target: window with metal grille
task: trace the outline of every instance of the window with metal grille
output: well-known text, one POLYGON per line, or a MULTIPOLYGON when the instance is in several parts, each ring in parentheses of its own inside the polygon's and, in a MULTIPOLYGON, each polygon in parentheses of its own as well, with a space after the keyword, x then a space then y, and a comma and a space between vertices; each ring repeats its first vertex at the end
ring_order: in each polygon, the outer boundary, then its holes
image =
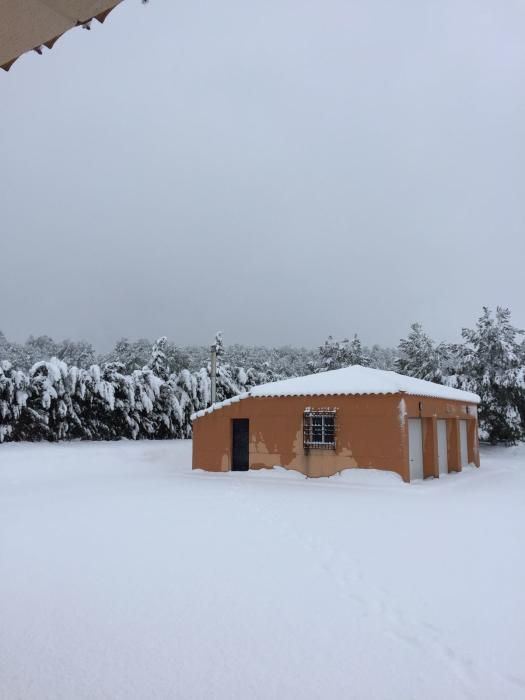
POLYGON ((303 418, 304 449, 314 448, 335 449, 335 436, 336 428, 335 421, 336 411, 333 409, 316 409, 318 410, 305 409, 303 418))

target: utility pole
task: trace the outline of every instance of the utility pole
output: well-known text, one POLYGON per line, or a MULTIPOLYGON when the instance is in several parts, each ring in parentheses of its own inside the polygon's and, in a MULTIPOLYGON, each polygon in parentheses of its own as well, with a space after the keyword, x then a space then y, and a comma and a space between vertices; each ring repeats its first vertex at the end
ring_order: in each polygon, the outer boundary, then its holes
POLYGON ((211 348, 211 405, 215 404, 216 398, 216 383, 217 361, 217 348, 216 344, 212 344, 210 350, 211 348))

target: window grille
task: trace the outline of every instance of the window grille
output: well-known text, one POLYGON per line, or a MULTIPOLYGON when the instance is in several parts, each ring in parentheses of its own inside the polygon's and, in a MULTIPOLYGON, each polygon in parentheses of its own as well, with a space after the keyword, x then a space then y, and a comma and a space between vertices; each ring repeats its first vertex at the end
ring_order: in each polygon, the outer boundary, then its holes
POLYGON ((332 409, 320 409, 312 410, 308 408, 304 411, 303 422, 303 427, 304 449, 316 448, 327 449, 335 449, 336 437, 336 410, 332 409))

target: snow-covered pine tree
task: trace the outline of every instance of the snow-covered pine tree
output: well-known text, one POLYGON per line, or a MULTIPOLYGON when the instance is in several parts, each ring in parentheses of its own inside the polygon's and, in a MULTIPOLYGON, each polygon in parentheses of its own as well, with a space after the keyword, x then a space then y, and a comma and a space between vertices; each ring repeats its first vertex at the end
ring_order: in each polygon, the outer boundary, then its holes
POLYGON ((210 375, 206 368, 202 368, 195 373, 196 385, 196 392, 197 398, 195 404, 195 409, 196 411, 204 409, 210 406, 211 402, 211 380, 210 375))
POLYGON ((235 377, 236 371, 227 364, 218 364, 217 369, 217 386, 216 401, 220 402, 233 397, 242 392, 238 385, 235 377))
POLYGON ((363 348, 362 344, 357 334, 354 334, 353 338, 348 345, 346 358, 349 365, 360 365, 365 367, 370 365, 370 358, 363 348))
POLYGON ((164 439, 181 437, 183 432, 181 425, 183 418, 182 411, 177 396, 177 375, 173 375, 166 381, 162 380, 158 387, 158 394, 155 398, 153 407, 154 437, 157 439, 164 439))
POLYGON ((82 422, 83 435, 89 439, 115 440, 125 437, 133 437, 133 422, 131 416, 134 409, 134 389, 131 377, 123 373, 124 366, 119 363, 105 363, 102 367, 93 364, 88 370, 74 368, 70 368, 70 373, 75 369, 77 375, 76 390, 72 397, 73 406, 79 405, 82 422))
POLYGON ((147 438, 151 439, 155 436, 156 426, 158 422, 155 413, 155 404, 160 395, 160 390, 163 380, 158 377, 146 366, 141 370, 135 370, 132 375, 132 381, 134 392, 134 409, 132 415, 134 423, 136 427, 136 434, 132 435, 136 439, 143 438, 147 438))
POLYGON ((218 362, 223 357, 225 353, 223 335, 223 331, 217 331, 215 338, 215 346, 217 358, 218 362))
POLYGON ((235 367, 234 372, 234 378, 237 392, 241 393, 245 392, 248 386, 249 380, 248 374, 243 367, 235 367))
POLYGON ((480 395, 479 421, 481 437, 493 443, 501 441, 512 443, 524 437, 523 419, 525 415, 525 370, 523 362, 524 358, 520 338, 525 333, 513 326, 510 319, 511 313, 508 308, 497 307, 494 317, 488 307, 483 307, 483 311, 474 329, 463 329, 462 333, 465 343, 457 380, 462 387, 474 391, 480 395))
POLYGON ((199 396, 197 392, 199 384, 199 378, 202 382, 202 376, 191 373, 189 370, 183 369, 174 380, 176 392, 176 397, 179 403, 181 419, 181 437, 187 438, 191 437, 191 415, 197 410, 208 406, 200 406, 199 396))
POLYGON ((0 329, 0 361, 3 360, 9 361, 8 356, 9 349, 9 345, 6 337, 0 329))
MULTIPOLYGON (((185 434, 185 426, 183 425, 184 417, 182 408, 177 395, 177 374, 172 374, 169 379, 165 384, 164 389, 164 395, 161 399, 165 408, 165 415, 168 422, 164 421, 162 432, 158 437, 175 438, 182 438, 185 434)), ((193 410, 197 410, 196 404, 193 410)))
MULTIPOLYGON (((79 341, 74 341, 66 339, 56 345, 56 356, 63 361, 70 367, 75 367, 87 369, 95 363, 96 356, 95 351, 91 343, 83 340, 79 341)), ((40 356, 40 360, 48 358, 40 356)))
POLYGON ((319 365, 317 369, 318 372, 336 369, 353 365, 369 366, 371 360, 364 351, 360 339, 356 333, 351 341, 347 337, 341 341, 337 341, 330 335, 323 345, 319 349, 319 365))
POLYGON ((68 430, 68 438, 97 439, 99 435, 93 435, 89 429, 92 397, 91 384, 91 379, 88 370, 76 366, 67 367, 67 375, 64 381, 65 387, 67 392, 68 416, 69 425, 68 430))
POLYGON ((43 439, 51 441, 57 441, 77 436, 73 428, 78 427, 78 421, 73 408, 70 394, 68 390, 68 369, 66 364, 56 358, 52 358, 49 362, 44 361, 36 363, 29 372, 29 394, 21 423, 25 439, 43 439))
MULTIPOLYGON (((251 386, 267 383, 280 380, 284 375, 275 371, 269 362, 265 362, 258 368, 250 368, 247 370, 248 378, 248 384, 251 386)), ((308 372, 303 371, 303 375, 308 372)), ((301 376, 299 375, 291 375, 294 376, 301 376)))
POLYGON ((169 342, 164 350, 167 358, 167 363, 172 373, 178 373, 184 368, 190 368, 191 360, 187 352, 182 349, 172 342, 169 342))
POLYGON ((166 336, 162 336, 155 341, 153 345, 150 359, 148 363, 148 366, 156 376, 164 380, 167 380, 170 374, 166 352, 168 342, 166 336))
POLYGON ((101 359, 103 363, 118 362, 123 364, 127 373, 131 375, 134 370, 143 368, 147 364, 151 357, 152 343, 148 340, 143 338, 136 341, 131 341, 126 338, 121 338, 116 344, 113 350, 101 359))
POLYGON ((342 347, 349 342, 347 338, 342 341, 336 341, 330 334, 322 346, 319 347, 319 359, 316 371, 321 372, 342 367, 343 365, 342 361, 343 353, 342 347))
POLYGON ((397 349, 388 347, 382 347, 375 343, 367 352, 367 353, 370 358, 370 366, 379 369, 396 371, 396 362, 399 356, 397 349))
POLYGON ((442 368, 447 358, 447 350, 446 345, 442 344, 436 348, 435 344, 425 332, 420 323, 413 323, 407 339, 401 339, 398 347, 399 357, 396 362, 396 370, 402 374, 442 384, 444 378, 442 368))
POLYGON ((54 357, 58 357, 58 347, 56 342, 50 336, 46 335, 36 336, 30 335, 24 344, 24 348, 27 353, 31 366, 39 362, 46 361, 50 361, 54 357))
POLYGON ((124 437, 133 438, 136 426, 132 419, 132 415, 135 408, 135 395, 131 376, 125 373, 125 368, 123 363, 105 363, 102 368, 102 379, 113 386, 113 404, 108 406, 107 402, 102 403, 101 409, 105 414, 99 418, 99 425, 103 420, 107 433, 108 439, 117 440, 124 437))
POLYGON ((17 439, 17 431, 19 419, 27 401, 28 378, 25 373, 19 370, 15 370, 8 360, 0 360, 0 443, 17 439))
POLYGON ((28 353, 23 345, 16 343, 10 342, 0 330, 0 360, 8 360, 15 370, 21 370, 26 372, 32 364, 28 353))

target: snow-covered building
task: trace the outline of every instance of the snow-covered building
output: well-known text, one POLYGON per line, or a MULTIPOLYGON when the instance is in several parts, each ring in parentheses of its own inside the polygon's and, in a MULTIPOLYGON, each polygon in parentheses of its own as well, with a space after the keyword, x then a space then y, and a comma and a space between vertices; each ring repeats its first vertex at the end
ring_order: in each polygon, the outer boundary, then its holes
POLYGON ((193 415, 193 467, 213 471, 246 470, 279 466, 300 471, 310 477, 330 476, 349 467, 372 468, 395 471, 406 481, 460 470, 467 464, 479 465, 477 405, 481 399, 475 394, 392 372, 353 365, 349 367, 257 386, 244 393, 193 415))

